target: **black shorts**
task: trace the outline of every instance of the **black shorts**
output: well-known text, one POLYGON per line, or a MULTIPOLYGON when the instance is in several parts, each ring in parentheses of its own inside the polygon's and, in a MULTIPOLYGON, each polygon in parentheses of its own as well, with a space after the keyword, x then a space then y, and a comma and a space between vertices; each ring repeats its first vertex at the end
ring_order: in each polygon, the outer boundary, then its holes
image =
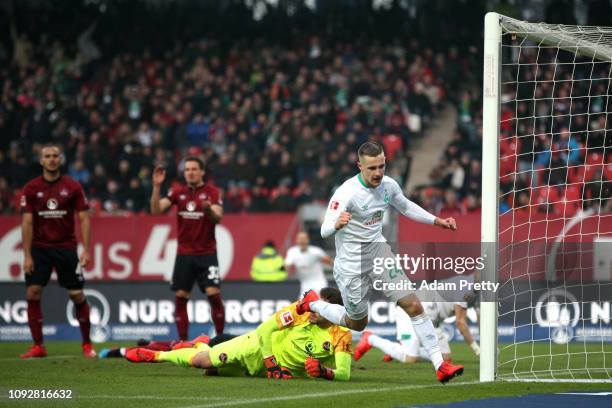
POLYGON ((84 285, 84 279, 77 254, 76 250, 61 248, 46 248, 32 247, 31 251, 34 264, 34 269, 32 273, 25 275, 26 286, 35 285, 46 286, 50 279, 53 268, 56 271, 59 285, 70 290, 82 289, 84 285))
POLYGON ((215 254, 199 255, 177 255, 175 262, 171 284, 172 291, 183 290, 190 293, 196 281, 203 292, 207 287, 220 287, 220 275, 216 252, 215 254))

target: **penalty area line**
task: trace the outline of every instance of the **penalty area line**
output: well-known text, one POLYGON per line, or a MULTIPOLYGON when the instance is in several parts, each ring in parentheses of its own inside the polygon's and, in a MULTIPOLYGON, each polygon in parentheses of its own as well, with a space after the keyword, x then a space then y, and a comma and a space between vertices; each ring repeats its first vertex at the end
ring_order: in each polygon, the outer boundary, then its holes
POLYGON ((349 395, 371 393, 392 392, 396 391, 422 389, 438 387, 448 387, 470 385, 479 384, 479 381, 472 381, 468 382, 459 382, 443 385, 439 384, 423 385, 411 385, 380 388, 360 389, 342 390, 325 392, 283 396, 267 398, 241 399, 203 405, 195 405, 182 408, 212 408, 229 406, 244 405, 296 400, 307 398, 317 398, 330 397, 342 395, 349 395))

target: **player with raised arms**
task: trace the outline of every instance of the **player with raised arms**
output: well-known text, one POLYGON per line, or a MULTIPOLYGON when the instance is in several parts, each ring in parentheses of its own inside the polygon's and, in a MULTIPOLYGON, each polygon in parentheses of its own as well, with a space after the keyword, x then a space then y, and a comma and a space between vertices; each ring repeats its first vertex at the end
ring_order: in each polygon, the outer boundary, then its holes
POLYGON ((170 189, 166 197, 160 198, 161 185, 165 179, 166 171, 160 167, 155 168, 153 175, 153 185, 150 206, 152 214, 163 214, 174 204, 177 208, 178 247, 171 284, 171 288, 175 293, 175 322, 180 340, 187 340, 189 333, 189 323, 187 311, 187 304, 195 281, 207 296, 211 307, 211 314, 217 335, 223 333, 225 321, 225 313, 220 291, 220 278, 216 248, 215 227, 220 221, 223 215, 222 198, 218 189, 204 182, 205 169, 203 161, 197 157, 191 156, 184 159, 184 177, 187 184, 170 189))
POLYGON ((62 159, 60 146, 54 144, 48 144, 43 146, 40 152, 40 164, 42 168, 42 175, 25 184, 20 204, 22 215, 22 237, 24 256, 23 268, 25 275, 28 322, 34 344, 21 358, 47 357, 47 352, 43 342, 41 299, 44 288, 49 281, 52 271, 56 271, 60 286, 66 288, 76 310, 76 316, 81 330, 83 355, 88 358, 94 358, 96 354, 92 347, 90 337, 90 308, 83 290, 84 282, 82 271, 90 262, 90 225, 89 208, 86 196, 80 184, 70 177, 60 173, 62 159), (79 259, 77 252, 77 242, 75 234, 75 212, 79 219, 83 249, 79 259))
MULTIPOLYGON (((297 306, 298 314, 313 310, 331 322, 358 331, 364 330, 368 322, 369 293, 375 278, 385 283, 401 285, 406 278, 404 271, 392 267, 379 275, 374 274, 373 265, 377 258, 392 258, 393 254, 382 233, 382 223, 384 212, 391 206, 405 216, 422 223, 431 224, 445 229, 456 230, 456 221, 452 218, 441 219, 426 211, 406 198, 397 182, 385 175, 385 157, 382 145, 368 140, 358 148, 358 174, 344 182, 334 193, 328 206, 321 229, 321 236, 325 238, 335 235, 336 257, 334 263, 334 277, 342 295, 345 306, 335 305, 318 299, 316 292, 308 290, 297 306)), ((424 311, 420 301, 415 293, 404 290, 395 290, 390 284, 383 291, 385 297, 399 306, 409 315, 421 345, 425 348, 433 364, 440 382, 445 382, 463 373, 464 367, 444 361, 433 324, 424 311)))

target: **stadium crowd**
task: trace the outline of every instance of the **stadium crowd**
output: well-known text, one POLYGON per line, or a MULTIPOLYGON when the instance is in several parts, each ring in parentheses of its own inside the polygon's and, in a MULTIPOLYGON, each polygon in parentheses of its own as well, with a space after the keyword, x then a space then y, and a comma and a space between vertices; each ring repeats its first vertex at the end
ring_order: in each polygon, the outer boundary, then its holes
MULTIPOLYGON (((606 212, 612 212, 612 138, 608 132, 608 100, 610 76, 610 64, 606 62, 592 62, 591 58, 576 58, 573 53, 549 48, 538 49, 533 43, 524 43, 520 53, 506 47, 504 57, 500 136, 500 214, 516 211, 528 214, 539 213, 554 217, 571 217, 580 209, 591 208, 606 212)), ((482 92, 479 86, 466 87, 457 102, 458 121, 457 130, 431 175, 432 183, 413 191, 413 199, 429 210, 457 216, 480 208, 481 180, 482 109, 479 97, 482 92)), ((521 43, 519 38, 514 45, 521 43)))
POLYGON ((469 60, 452 46, 437 52, 425 45, 422 38, 387 41, 359 38, 349 41, 327 38, 323 33, 303 32, 297 36, 301 41, 286 45, 264 38, 234 41, 229 48, 212 35, 187 41, 168 41, 155 47, 124 47, 115 44, 112 54, 102 52, 95 39, 95 23, 74 39, 56 39, 44 32, 36 36, 11 26, 12 44, 1 46, 0 93, 0 213, 14 212, 22 184, 38 172, 38 151, 45 142, 57 142, 65 148, 65 172, 83 184, 94 208, 103 212, 147 211, 152 168, 163 165, 173 183, 181 179, 181 158, 188 154, 204 157, 211 182, 223 189, 226 212, 291 211, 304 202, 327 200, 334 186, 355 172, 356 146, 371 137, 384 143, 391 164, 387 173, 403 185, 407 173, 402 161, 393 159, 409 157, 411 143, 431 121, 440 105, 455 99, 469 60))

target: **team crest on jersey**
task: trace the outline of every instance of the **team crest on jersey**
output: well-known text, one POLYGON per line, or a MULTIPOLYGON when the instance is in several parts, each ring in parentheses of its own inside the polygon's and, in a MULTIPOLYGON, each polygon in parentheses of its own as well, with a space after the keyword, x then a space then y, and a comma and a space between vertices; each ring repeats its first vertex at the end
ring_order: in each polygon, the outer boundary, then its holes
POLYGON ((189 201, 186 206, 186 208, 189 212, 193 212, 196 208, 196 203, 193 201, 189 201))
POLYGON ((339 202, 335 201, 332 201, 330 204, 330 209, 333 210, 337 210, 339 206, 339 202))
POLYGON ((225 363, 226 362, 228 357, 226 353, 220 353, 219 355, 219 359, 221 363, 225 363))
POLYGON ((386 189, 384 191, 384 200, 385 204, 389 204, 390 201, 390 197, 386 189))
POLYGON ((323 343, 323 349, 327 352, 329 352, 331 347, 331 343, 328 341, 327 341, 323 343))
POLYGON ((47 207, 49 210, 53 210, 57 209, 58 205, 58 203, 56 199, 50 198, 52 199, 47 200, 47 204, 46 202, 47 207))
POLYGON ((68 196, 68 191, 66 189, 62 189, 60 192, 60 195, 65 197, 68 196))
POLYGON ((186 197, 187 196, 183 194, 182 193, 179 197, 180 200, 184 200, 186 197))
POLYGON ((292 311, 286 311, 281 314, 281 322, 282 326, 287 326, 293 322, 294 320, 293 316, 291 312, 292 311))
POLYGON ((312 354, 314 350, 314 343, 312 341, 308 341, 305 346, 306 351, 308 354, 312 354))
POLYGON ((39 193, 38 191, 36 195, 37 197, 38 198, 42 198, 44 195, 44 193, 39 191, 39 193))
POLYGON ((207 199, 207 195, 203 193, 201 193, 198 197, 198 199, 202 200, 206 200, 207 199))

